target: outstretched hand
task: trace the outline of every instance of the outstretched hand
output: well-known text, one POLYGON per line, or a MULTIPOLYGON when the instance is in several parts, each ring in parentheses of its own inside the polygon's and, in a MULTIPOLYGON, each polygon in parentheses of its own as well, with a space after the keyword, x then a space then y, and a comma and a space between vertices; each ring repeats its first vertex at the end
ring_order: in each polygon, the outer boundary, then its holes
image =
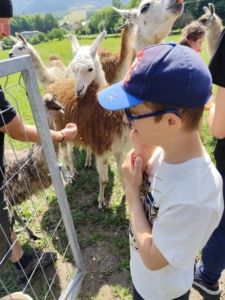
POLYGON ((72 123, 68 123, 64 129, 60 131, 63 132, 64 135, 66 139, 68 139, 73 140, 76 136, 78 131, 77 126, 76 124, 72 123))

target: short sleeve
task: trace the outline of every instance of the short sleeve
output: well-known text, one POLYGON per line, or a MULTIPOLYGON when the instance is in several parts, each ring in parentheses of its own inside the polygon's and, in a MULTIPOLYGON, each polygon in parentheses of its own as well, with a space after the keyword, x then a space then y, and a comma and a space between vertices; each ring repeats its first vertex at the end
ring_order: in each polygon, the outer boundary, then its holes
POLYGON ((185 269, 189 269, 191 264, 193 264, 196 255, 199 250, 203 248, 203 247, 215 228, 218 226, 219 218, 212 208, 200 206, 186 205, 178 205, 170 208, 155 220, 152 233, 153 235, 153 240, 156 246, 171 265, 185 269))
POLYGON ((4 125, 9 123, 16 115, 16 113, 14 109, 10 104, 5 98, 4 94, 0 86, 0 127, 3 127, 4 125))

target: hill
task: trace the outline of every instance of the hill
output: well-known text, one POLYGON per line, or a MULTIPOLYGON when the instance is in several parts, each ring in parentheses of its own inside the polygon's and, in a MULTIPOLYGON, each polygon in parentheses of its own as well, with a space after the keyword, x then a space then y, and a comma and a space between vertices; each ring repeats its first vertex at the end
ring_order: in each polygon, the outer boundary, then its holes
MULTIPOLYGON (((78 9, 87 9, 87 6, 91 5, 94 9, 97 9, 102 8, 108 5, 111 5, 111 0, 102 0, 98 2, 97 0, 96 1, 92 0, 81 0, 77 1, 71 0, 63 0, 65 1, 57 0, 12 0, 13 2, 14 11, 14 15, 17 14, 19 15, 24 14, 33 14, 38 12, 41 13, 51 13, 64 11, 78 9)), ((121 2, 127 4, 129 0, 124 0, 121 2)))

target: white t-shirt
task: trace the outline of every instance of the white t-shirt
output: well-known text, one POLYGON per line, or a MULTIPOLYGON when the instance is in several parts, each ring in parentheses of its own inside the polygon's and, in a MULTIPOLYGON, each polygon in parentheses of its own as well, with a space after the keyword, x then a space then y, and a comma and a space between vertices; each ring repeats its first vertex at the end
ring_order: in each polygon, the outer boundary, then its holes
POLYGON ((165 163, 162 159, 162 149, 158 148, 155 152, 147 169, 146 179, 143 183, 141 196, 147 219, 152 227, 152 232, 154 243, 169 263, 169 265, 157 271, 152 271, 146 268, 142 261, 132 231, 130 227, 131 272, 133 283, 139 294, 146 300, 170 300, 179 297, 187 292, 190 288, 193 282, 194 264, 195 257, 198 251, 203 248, 213 231, 217 227, 222 216, 223 210, 222 178, 212 163, 207 153, 202 157, 196 158, 180 164, 171 164, 165 163))

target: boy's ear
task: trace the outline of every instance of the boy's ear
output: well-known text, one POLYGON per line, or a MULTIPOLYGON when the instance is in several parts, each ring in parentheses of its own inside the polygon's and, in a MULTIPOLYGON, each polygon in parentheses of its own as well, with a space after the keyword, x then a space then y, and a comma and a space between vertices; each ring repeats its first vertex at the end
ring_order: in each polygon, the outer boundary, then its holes
POLYGON ((176 114, 170 113, 168 114, 166 114, 167 120, 167 122, 169 129, 174 130, 176 130, 180 128, 182 123, 180 117, 179 118, 176 114))

